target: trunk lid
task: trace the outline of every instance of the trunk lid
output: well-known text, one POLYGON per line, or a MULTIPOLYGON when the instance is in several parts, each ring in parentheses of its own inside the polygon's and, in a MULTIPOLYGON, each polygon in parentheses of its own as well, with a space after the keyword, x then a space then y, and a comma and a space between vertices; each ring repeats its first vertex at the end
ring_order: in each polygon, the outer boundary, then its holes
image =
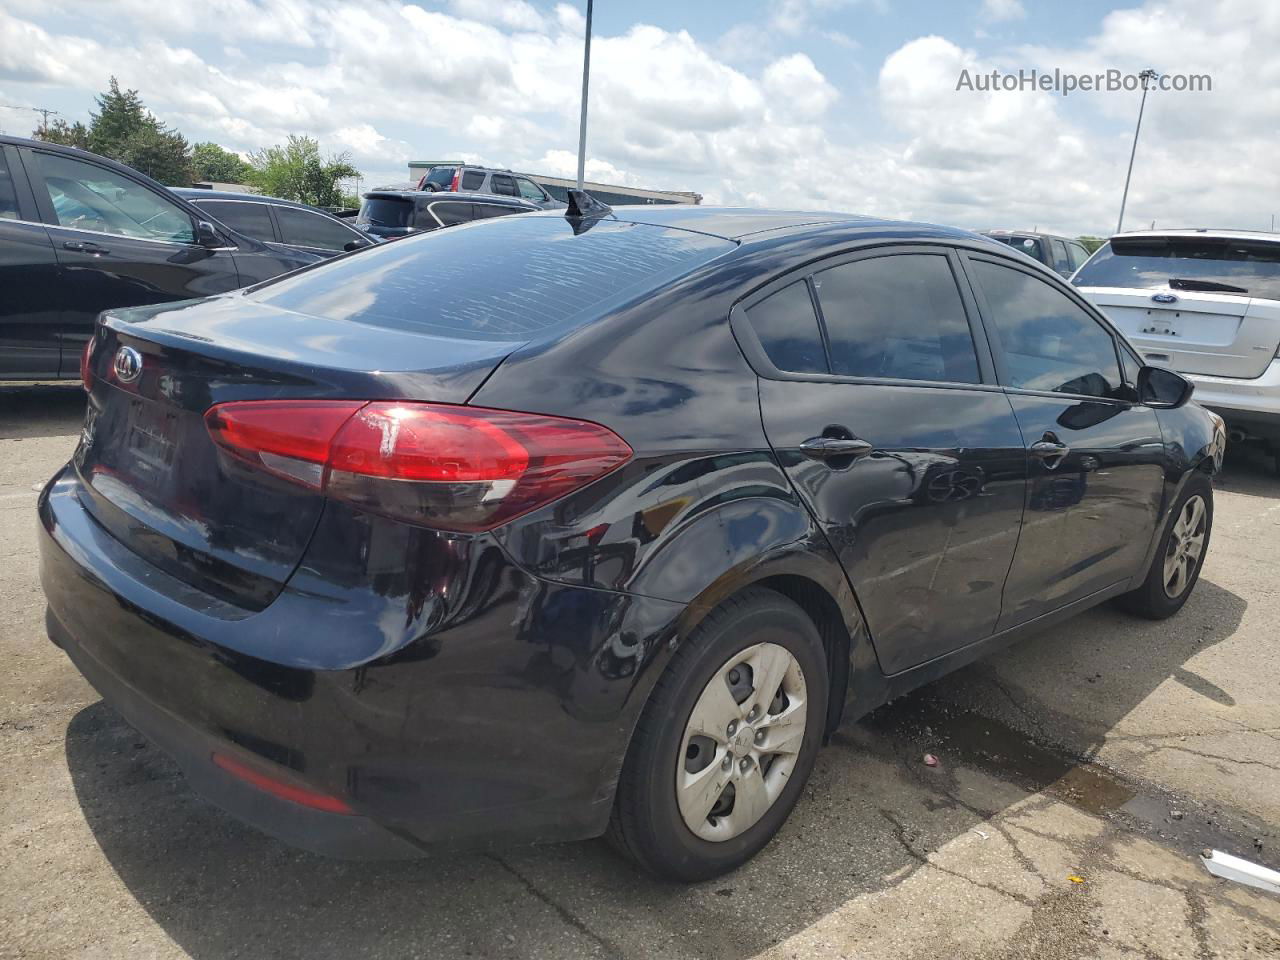
POLYGON ((1143 290, 1116 288, 1081 288, 1083 292, 1140 351, 1148 362, 1191 374, 1250 379, 1263 374, 1280 345, 1280 302, 1221 294, 1175 290, 1166 286, 1143 290))
POLYGON ((272 602, 303 555, 325 502, 321 494, 248 466, 218 450, 204 424, 204 412, 213 404, 237 400, 300 398, 414 399, 463 404, 518 342, 456 339, 299 314, 267 305, 238 294, 185 304, 125 311, 103 317, 95 336, 89 409, 74 463, 84 483, 84 507, 117 539, 163 571, 222 600, 253 611, 272 602), (130 381, 113 370, 118 352, 135 350, 141 373, 130 381))

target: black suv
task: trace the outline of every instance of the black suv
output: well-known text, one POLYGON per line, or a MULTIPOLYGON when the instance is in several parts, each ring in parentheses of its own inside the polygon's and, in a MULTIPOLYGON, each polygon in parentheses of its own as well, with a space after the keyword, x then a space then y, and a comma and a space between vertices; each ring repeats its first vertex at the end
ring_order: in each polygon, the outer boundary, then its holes
POLYGON ((1090 254, 1080 242, 1070 238, 1031 231, 1018 231, 986 230, 983 235, 1010 246, 1068 278, 1089 258, 1090 254))
POLYGON ((361 229, 381 238, 392 239, 418 232, 429 231, 481 219, 539 211, 539 206, 523 199, 471 193, 464 196, 416 190, 377 190, 365 194, 356 222, 361 229))
POLYGON ((79 356, 100 311, 211 295, 257 282, 323 258, 300 249, 278 249, 210 220, 208 214, 134 169, 79 149, 20 138, 0 137, 0 304, 0 380, 78 378, 79 356))
POLYGON ((279 198, 243 193, 194 188, 176 188, 171 191, 189 201, 218 222, 283 252, 324 258, 366 247, 378 242, 377 238, 324 211, 305 204, 279 198))

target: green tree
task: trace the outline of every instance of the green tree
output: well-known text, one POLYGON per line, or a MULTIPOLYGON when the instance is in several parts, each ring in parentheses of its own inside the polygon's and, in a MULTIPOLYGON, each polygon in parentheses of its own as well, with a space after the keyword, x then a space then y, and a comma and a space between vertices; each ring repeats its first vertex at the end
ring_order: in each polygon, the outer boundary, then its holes
POLYGON ((1105 238, 1087 235, 1083 236, 1079 236, 1077 239, 1086 249, 1089 254, 1095 252, 1102 244, 1106 242, 1105 238))
POLYGON ((116 146, 113 158, 169 186, 190 186, 193 180, 190 149, 186 140, 181 134, 169 131, 159 124, 144 126, 126 138, 116 146))
POLYGON ((342 199, 339 181, 357 176, 358 172, 350 162, 349 154, 343 153, 321 158, 318 141, 310 137, 291 135, 285 145, 277 145, 251 154, 250 163, 253 168, 252 183, 264 194, 302 202, 317 206, 338 206, 342 199))
POLYGON ((43 141, 86 149, 90 149, 90 133, 88 128, 79 121, 69 125, 64 119, 57 119, 46 127, 40 128, 33 132, 33 137, 43 141))
POLYGON ((98 113, 91 113, 90 138, 90 150, 113 159, 119 159, 117 154, 124 143, 148 127, 159 128, 160 124, 147 111, 136 90, 131 89, 122 91, 116 78, 112 76, 109 82, 109 89, 96 98, 98 113))
POLYGON ((246 183, 253 174, 252 167, 238 155, 225 149, 216 143, 205 142, 195 144, 192 149, 192 161, 195 177, 200 180, 230 183, 246 183))

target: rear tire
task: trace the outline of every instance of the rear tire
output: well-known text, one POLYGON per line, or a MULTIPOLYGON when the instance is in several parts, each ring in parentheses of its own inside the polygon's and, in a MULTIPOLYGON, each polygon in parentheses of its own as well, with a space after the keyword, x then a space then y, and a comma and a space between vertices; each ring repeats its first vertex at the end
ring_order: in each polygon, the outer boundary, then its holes
POLYGON ((754 587, 726 601, 706 617, 677 650, 661 676, 643 712, 623 767, 608 836, 615 848, 657 877, 688 882, 714 878, 745 863, 767 844, 785 822, 811 772, 824 732, 829 687, 826 653, 816 626, 797 604, 772 590, 754 587))
POLYGON ((1198 579, 1209 544, 1213 518, 1213 492, 1211 480, 1207 474, 1197 471, 1189 479, 1169 515, 1146 577, 1140 587, 1118 598, 1117 604, 1132 614, 1155 620, 1164 619, 1179 611, 1188 599, 1198 579))

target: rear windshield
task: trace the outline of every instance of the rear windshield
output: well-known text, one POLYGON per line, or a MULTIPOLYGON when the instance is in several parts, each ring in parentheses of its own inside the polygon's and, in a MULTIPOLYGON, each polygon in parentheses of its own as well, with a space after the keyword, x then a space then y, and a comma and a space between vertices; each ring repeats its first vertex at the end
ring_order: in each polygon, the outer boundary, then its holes
POLYGON ((438 335, 487 340, 525 340, 582 323, 629 298, 659 287, 734 247, 730 241, 689 231, 606 220, 577 235, 565 217, 531 215, 487 220, 450 229, 417 234, 260 285, 247 296, 275 307, 307 314, 438 335))
POLYGON ((1040 240, 1036 238, 1011 236, 994 236, 993 239, 1011 246, 1039 261, 1044 262, 1044 258, 1040 240))
POLYGON ((358 223, 387 227, 408 227, 413 210, 413 203, 406 199, 383 198, 375 197, 365 199, 362 203, 357 219, 358 223))
POLYGON ((1220 284, 1237 289, 1217 291, 1201 286, 1205 292, 1233 293, 1243 290, 1251 297, 1280 300, 1280 242, 1198 237, 1144 237, 1114 240, 1104 245, 1072 280, 1077 286, 1149 289, 1169 285, 1171 280, 1192 281, 1184 286, 1174 282, 1173 287, 1194 290, 1196 284, 1220 284))
POLYGON ((426 183, 430 183, 442 187, 447 187, 451 184, 455 172, 455 168, 451 166, 437 166, 429 169, 424 180, 424 188, 426 183))

